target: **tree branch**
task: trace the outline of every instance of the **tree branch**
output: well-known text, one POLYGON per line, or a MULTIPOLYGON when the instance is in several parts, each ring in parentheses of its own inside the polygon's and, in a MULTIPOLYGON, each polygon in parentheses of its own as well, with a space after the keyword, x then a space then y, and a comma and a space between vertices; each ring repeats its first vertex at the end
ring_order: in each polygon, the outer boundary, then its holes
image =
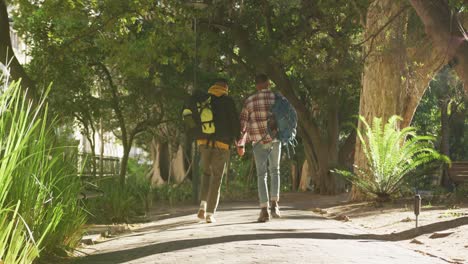
POLYGON ((378 29, 373 33, 365 38, 363 41, 353 45, 354 46, 360 46, 364 44, 368 41, 372 39, 374 39, 386 28, 406 10, 411 6, 409 5, 405 5, 395 14, 381 27, 378 29))
POLYGON ((120 106, 117 88, 114 83, 112 76, 109 70, 103 63, 99 62, 95 64, 97 66, 101 69, 104 74, 106 80, 108 81, 110 89, 112 96, 111 104, 113 105, 113 109, 117 117, 121 131, 122 135, 122 141, 124 148, 130 147, 129 146, 129 140, 127 132, 126 124, 125 120, 123 116, 122 110, 120 106))
POLYGON ((453 10, 450 9, 447 1, 439 0, 410 0, 410 2, 413 7, 425 26, 426 34, 431 37, 435 46, 439 51, 444 53, 448 60, 455 69, 460 77, 465 83, 465 92, 468 93, 468 66, 468 44, 463 33, 459 28, 459 22, 454 17, 453 10))

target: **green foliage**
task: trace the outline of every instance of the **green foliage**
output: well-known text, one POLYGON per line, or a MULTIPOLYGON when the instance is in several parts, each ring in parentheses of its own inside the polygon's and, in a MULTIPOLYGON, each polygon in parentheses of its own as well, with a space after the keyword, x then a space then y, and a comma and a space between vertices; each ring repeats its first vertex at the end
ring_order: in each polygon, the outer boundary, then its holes
POLYGON ((371 127, 362 116, 360 119, 364 127, 364 131, 357 130, 358 137, 362 145, 362 149, 367 159, 367 166, 363 168, 356 167, 354 173, 348 171, 338 170, 336 172, 346 177, 359 188, 363 191, 375 195, 379 199, 385 200, 398 191, 404 178, 408 176, 419 167, 438 160, 442 161, 449 162, 449 159, 435 151, 432 145, 433 137, 425 136, 417 136, 415 128, 409 127, 399 130, 397 122, 402 119, 397 116, 392 116, 384 126, 380 118, 374 118, 371 127))
POLYGON ((221 188, 221 199, 224 201, 228 201, 251 200, 252 198, 257 196, 257 177, 255 171, 255 164, 253 164, 253 159, 251 151, 247 151, 245 157, 240 157, 236 155, 231 154, 230 164, 230 168, 229 172, 228 177, 224 177, 223 182, 221 188))
POLYGON ((460 185, 456 187, 455 191, 455 195, 456 199, 461 200, 468 200, 468 183, 463 183, 465 184, 460 184, 460 185))
MULTIPOLYGON (((365 6, 365 1, 275 1, 245 1, 235 4, 228 1, 218 1, 209 6, 207 10, 199 14, 201 22, 209 22, 220 26, 209 27, 201 33, 200 50, 201 61, 211 69, 216 65, 233 76, 242 76, 239 81, 252 83, 255 74, 261 72, 276 72, 271 76, 275 82, 283 73, 293 85, 294 93, 285 90, 282 83, 277 83, 279 90, 291 96, 297 96, 307 109, 319 109, 325 113, 331 107, 328 97, 333 98, 333 102, 340 102, 339 107, 343 106, 342 116, 344 120, 357 113, 358 97, 362 68, 361 47, 355 44, 363 32, 359 22, 359 9, 356 5, 365 6), (271 67, 278 66, 279 72, 272 71, 271 67)), ((242 85, 242 93, 243 97, 254 91, 252 85, 242 85)), ((326 119, 326 115, 320 115, 318 119, 326 119)))
POLYGON ((100 180, 96 183, 99 189, 103 191, 103 196, 95 199, 91 199, 85 202, 87 210, 90 214, 90 221, 93 223, 103 223, 107 224, 114 223, 128 223, 133 222, 136 217, 144 216, 150 208, 152 200, 152 189, 149 180, 146 176, 148 172, 148 166, 139 164, 136 160, 130 159, 128 168, 127 181, 125 186, 121 186, 116 178, 105 178, 100 180))
POLYGON ((432 135, 438 139, 437 145, 442 145, 442 127, 441 123, 445 121, 448 128, 446 131, 448 133, 449 155, 452 160, 464 160, 468 159, 468 97, 465 96, 462 82, 457 77, 452 68, 444 67, 431 82, 428 89, 422 99, 413 118, 412 125, 417 128, 419 133, 432 135), (441 112, 446 111, 446 120, 442 120, 443 116, 441 112))
MULTIPOLYGON (((89 139, 94 139, 94 135, 102 124, 104 132, 113 132, 122 143, 126 155, 143 133, 157 129, 161 123, 178 119, 178 111, 187 92, 188 86, 192 81, 193 32, 190 27, 191 20, 178 10, 178 3, 171 1, 167 4, 151 1, 97 1, 92 0, 76 1, 54 1, 36 2, 18 0, 15 22, 15 27, 25 38, 29 45, 32 60, 28 67, 29 73, 40 86, 45 83, 54 82, 54 89, 51 93, 50 97, 52 112, 60 114, 60 123, 74 123, 89 139)), ((126 164, 126 159, 122 159, 122 169, 126 164)))
POLYGON ((0 167, 0 233, 1 253, 0 259, 6 263, 28 263, 40 255, 62 255, 77 246, 80 240, 85 217, 77 199, 81 184, 76 176, 76 169, 71 165, 68 148, 53 145, 53 136, 48 119, 47 108, 42 100, 39 106, 33 107, 25 98, 18 83, 14 83, 9 87, 3 89, 3 93, 0 97, 0 104, 2 111, 0 118, 0 147, 2 151, 0 167))
POLYGON ((158 204, 162 204, 167 203, 170 205, 172 205, 183 202, 191 201, 192 197, 192 183, 189 181, 185 181, 179 184, 175 184, 171 185, 165 184, 154 188, 154 201, 158 204))
POLYGON ((138 215, 144 214, 149 211, 152 204, 152 197, 153 191, 150 180, 147 175, 151 168, 146 164, 139 164, 137 160, 131 159, 130 158, 127 170, 128 170, 128 176, 127 183, 128 187, 138 203, 133 209, 138 215))
POLYGON ((10 209, 0 208, 0 261, 3 263, 10 263, 15 264, 32 263, 39 255, 39 249, 32 236, 28 227, 18 214, 18 208, 20 203, 19 201, 17 207, 10 209))
POLYGON ((130 185, 121 186, 116 178, 109 178, 107 179, 103 179, 98 185, 103 192, 103 196, 85 201, 86 209, 90 214, 88 218, 91 223, 104 224, 123 223, 127 223, 131 222, 131 218, 136 216, 135 206, 139 205, 134 194, 128 186, 130 185))

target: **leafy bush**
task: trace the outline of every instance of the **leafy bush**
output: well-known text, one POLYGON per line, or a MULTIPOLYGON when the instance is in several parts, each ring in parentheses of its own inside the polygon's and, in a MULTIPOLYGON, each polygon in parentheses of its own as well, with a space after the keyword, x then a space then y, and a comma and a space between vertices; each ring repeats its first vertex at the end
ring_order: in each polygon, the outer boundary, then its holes
POLYGON ((173 184, 171 185, 165 184, 154 188, 153 193, 154 191, 154 201, 163 203, 167 202, 171 205, 176 204, 180 202, 184 202, 192 200, 192 183, 189 181, 184 181, 179 184, 173 184))
POLYGON ((130 159, 128 165, 127 180, 127 184, 130 190, 135 198, 137 202, 135 209, 138 214, 143 214, 149 211, 152 203, 152 197, 153 189, 150 180, 147 176, 152 167, 145 164, 139 164, 137 160, 130 159))
POLYGON ((29 104, 18 83, 14 83, 3 89, 3 93, 0 97, 0 147, 1 151, 0 176, 0 262, 9 263, 30 263, 41 254, 48 255, 64 254, 69 250, 77 246, 81 238, 85 216, 80 207, 77 198, 80 188, 80 183, 76 175, 76 169, 72 166, 67 153, 68 148, 53 147, 53 134, 50 128, 50 123, 47 119, 47 109, 42 101, 36 108, 29 104))
POLYGON ((129 160, 127 177, 125 186, 121 186, 117 178, 104 178, 97 182, 97 186, 103 191, 104 195, 100 197, 86 201, 87 210, 90 214, 90 221, 94 223, 130 223, 134 217, 145 215, 151 206, 152 196, 152 190, 149 179, 146 176, 148 172, 148 166, 139 164, 136 160, 131 159, 129 160))
POLYGON ((433 147, 432 142, 435 138, 427 136, 417 136, 415 128, 409 127, 399 130, 397 122, 402 119, 397 116, 392 116, 384 126, 380 118, 374 118, 372 127, 368 124, 364 118, 359 117, 364 127, 364 133, 358 129, 357 133, 367 160, 366 166, 362 168, 355 166, 355 173, 342 170, 335 171, 351 181, 357 187, 363 191, 371 194, 382 200, 388 200, 394 193, 398 191, 404 178, 421 166, 429 164, 435 161, 440 161, 449 162, 448 158, 438 153, 433 147))
POLYGON ((468 200, 468 183, 463 183, 465 184, 460 184, 460 185, 456 187, 455 192, 455 196, 457 200, 468 200))

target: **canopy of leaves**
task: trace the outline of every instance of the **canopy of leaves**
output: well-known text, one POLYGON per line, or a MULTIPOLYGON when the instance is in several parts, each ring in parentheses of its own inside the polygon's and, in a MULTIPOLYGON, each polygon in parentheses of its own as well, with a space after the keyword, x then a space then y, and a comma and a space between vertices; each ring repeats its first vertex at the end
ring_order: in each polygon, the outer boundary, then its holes
POLYGON ((127 125, 137 130, 143 130, 152 125, 156 125, 167 116, 167 110, 176 109, 184 95, 186 89, 191 82, 193 49, 193 35, 191 27, 191 19, 178 12, 178 8, 166 2, 144 1, 25 1, 19 0, 15 20, 16 28, 26 36, 32 59, 28 69, 34 79, 44 86, 53 81, 54 85, 51 95, 52 106, 60 116, 77 118, 83 126, 92 125, 98 118, 102 118, 107 129, 118 133, 120 126, 115 110, 117 102, 127 125))

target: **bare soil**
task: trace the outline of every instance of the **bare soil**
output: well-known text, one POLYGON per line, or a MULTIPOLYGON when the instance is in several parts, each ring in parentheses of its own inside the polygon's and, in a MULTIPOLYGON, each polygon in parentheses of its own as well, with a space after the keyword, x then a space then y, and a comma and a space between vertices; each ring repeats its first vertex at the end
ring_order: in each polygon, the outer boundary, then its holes
POLYGON ((468 263, 468 202, 462 202, 455 203, 451 202, 441 203, 432 205, 431 203, 423 199, 423 205, 422 210, 419 216, 419 228, 416 230, 416 217, 413 210, 414 200, 408 199, 384 204, 378 204, 370 202, 352 203, 345 203, 337 205, 320 207, 311 209, 314 213, 324 216, 329 219, 334 219, 338 221, 347 222, 356 227, 364 230, 377 238, 382 238, 389 241, 394 241, 400 245, 420 253, 439 258, 449 263, 468 263))

